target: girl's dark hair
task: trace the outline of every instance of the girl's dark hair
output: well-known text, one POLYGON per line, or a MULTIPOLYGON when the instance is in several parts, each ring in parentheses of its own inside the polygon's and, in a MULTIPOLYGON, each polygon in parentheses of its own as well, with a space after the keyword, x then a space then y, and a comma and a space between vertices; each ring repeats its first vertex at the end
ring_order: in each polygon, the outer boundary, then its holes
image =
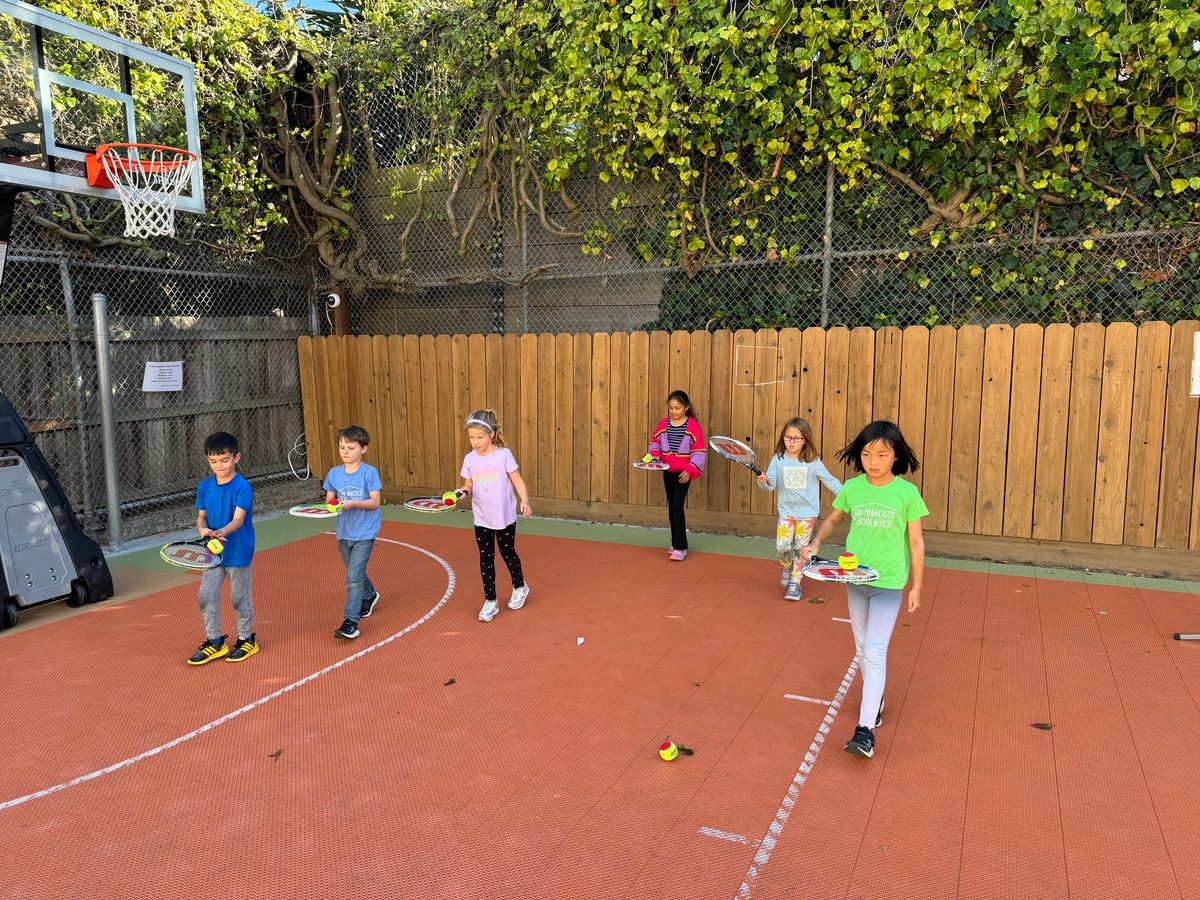
POLYGON ((204 452, 206 456, 219 456, 227 452, 233 455, 239 454, 239 445, 236 437, 226 432, 215 432, 206 438, 204 444, 204 452))
POLYGON ((774 452, 780 459, 785 456, 786 446, 784 435, 788 430, 793 428, 799 431, 804 439, 804 445, 800 453, 800 460, 806 462, 811 462, 817 458, 819 453, 814 441, 810 424, 804 419, 800 417, 793 417, 785 422, 781 429, 774 452))
POLYGON ((689 417, 695 418, 695 417, 688 394, 682 390, 674 390, 668 395, 667 402, 669 403, 673 400, 677 401, 685 406, 685 414, 689 417))
POLYGON ((916 471, 919 467, 919 462, 915 453, 905 440, 897 425, 887 420, 877 420, 869 424, 846 446, 837 453, 837 458, 861 473, 865 471, 861 461, 861 454, 866 447, 876 441, 881 441, 895 451, 895 459, 892 468, 893 475, 902 475, 916 471))
POLYGON ((349 425, 339 430, 337 434, 339 442, 341 441, 357 443, 364 448, 368 446, 370 441, 369 434, 365 428, 357 425, 349 425))

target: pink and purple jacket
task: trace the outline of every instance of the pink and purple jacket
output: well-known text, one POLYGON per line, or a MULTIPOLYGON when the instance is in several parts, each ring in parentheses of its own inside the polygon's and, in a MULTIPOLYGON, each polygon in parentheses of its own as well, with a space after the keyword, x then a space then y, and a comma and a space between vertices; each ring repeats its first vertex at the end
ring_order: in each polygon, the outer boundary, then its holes
POLYGON ((672 452, 669 446, 667 432, 669 419, 664 417, 657 426, 649 443, 648 452, 653 456, 667 462, 670 471, 687 471, 693 479, 701 476, 706 460, 707 452, 703 430, 695 418, 688 417, 685 424, 686 432, 680 445, 678 452, 672 452))

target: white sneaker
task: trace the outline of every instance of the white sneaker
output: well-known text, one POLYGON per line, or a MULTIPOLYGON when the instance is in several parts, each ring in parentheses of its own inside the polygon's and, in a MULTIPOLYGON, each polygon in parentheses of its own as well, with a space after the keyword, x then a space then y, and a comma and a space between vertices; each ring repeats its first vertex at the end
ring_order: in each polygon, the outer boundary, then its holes
POLYGON ((780 580, 780 587, 785 589, 790 585, 793 570, 792 563, 782 569, 780 580))
POLYGON ((530 590, 528 583, 518 588, 514 588, 510 599, 507 605, 509 609, 514 610, 520 609, 524 605, 530 590))
POLYGON ((498 613, 499 609, 497 601, 485 601, 479 613, 479 620, 483 622, 490 622, 498 613))

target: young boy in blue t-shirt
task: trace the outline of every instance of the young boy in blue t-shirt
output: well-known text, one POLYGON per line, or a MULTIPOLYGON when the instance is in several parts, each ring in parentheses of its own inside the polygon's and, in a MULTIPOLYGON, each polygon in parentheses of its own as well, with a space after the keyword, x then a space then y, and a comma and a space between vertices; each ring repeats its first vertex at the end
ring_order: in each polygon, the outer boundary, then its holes
POLYGON ((231 434, 220 432, 209 435, 203 447, 213 475, 199 483, 196 500, 197 530, 202 538, 222 540, 222 564, 203 572, 198 598, 207 638, 187 661, 192 665, 202 665, 223 657, 230 662, 242 662, 259 651, 255 633, 250 569, 255 547, 255 539, 252 516, 253 490, 249 483, 236 469, 240 456, 238 440, 231 434), (221 594, 226 577, 230 582, 231 603, 236 613, 238 639, 231 651, 221 628, 221 594))
POLYGON ((327 503, 341 502, 341 509, 336 528, 339 551, 346 567, 346 598, 343 623, 334 633, 335 638, 352 639, 359 637, 359 620, 372 614, 380 598, 366 571, 376 536, 381 528, 381 480, 378 469, 362 461, 370 440, 368 432, 360 426, 350 425, 338 431, 338 449, 342 465, 331 468, 324 482, 327 503))

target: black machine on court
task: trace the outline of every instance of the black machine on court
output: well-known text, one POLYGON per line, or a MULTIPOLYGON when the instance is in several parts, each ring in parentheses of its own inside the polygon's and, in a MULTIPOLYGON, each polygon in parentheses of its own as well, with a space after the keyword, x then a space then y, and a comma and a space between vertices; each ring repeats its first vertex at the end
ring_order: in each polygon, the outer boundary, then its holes
POLYGON ((114 594, 112 578, 100 546, 84 534, 56 478, 26 426, 6 396, 0 392, 0 600, 4 604, 0 628, 14 627, 21 610, 60 600, 73 607, 110 598, 114 594))

